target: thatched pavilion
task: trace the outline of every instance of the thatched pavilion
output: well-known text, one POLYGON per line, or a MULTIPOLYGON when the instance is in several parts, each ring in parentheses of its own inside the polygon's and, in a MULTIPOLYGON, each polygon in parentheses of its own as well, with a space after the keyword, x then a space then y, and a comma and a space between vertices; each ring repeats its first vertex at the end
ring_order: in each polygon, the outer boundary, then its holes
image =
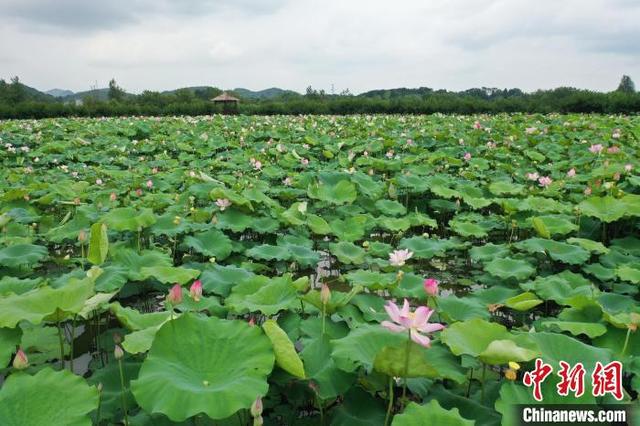
POLYGON ((216 97, 210 100, 217 104, 228 105, 236 105, 239 103, 239 99, 230 95, 226 92, 223 92, 223 93, 216 97))

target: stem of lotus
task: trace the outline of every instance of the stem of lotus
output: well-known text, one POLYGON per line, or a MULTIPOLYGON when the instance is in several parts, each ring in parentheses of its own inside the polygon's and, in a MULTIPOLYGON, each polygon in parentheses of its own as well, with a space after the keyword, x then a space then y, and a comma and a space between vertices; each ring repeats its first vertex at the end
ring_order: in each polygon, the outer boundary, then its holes
POLYGON ((388 426, 390 418, 393 405, 393 378, 391 375, 389 378, 389 386, 388 395, 389 401, 388 405, 385 419, 384 426, 388 426))
POLYGON ((101 411, 102 403, 102 391, 99 386, 98 389, 98 404, 96 416, 96 424, 100 424, 101 411))
POLYGON ((621 354, 623 358, 625 356, 629 341, 630 337, 631 329, 632 328, 628 327, 626 336, 622 351, 622 353, 621 354))
POLYGON ((408 331, 408 338, 406 346, 405 356, 404 371, 403 389, 402 394, 401 405, 403 408, 405 402, 407 385, 408 375, 409 362, 411 345, 411 328, 408 331))
POLYGON ((482 367, 481 386, 481 403, 484 404, 485 384, 485 377, 486 369, 486 365, 484 362, 482 367))
POLYGON ((473 368, 470 368, 469 373, 469 378, 468 385, 466 393, 466 398, 469 398, 471 387, 472 382, 473 378, 473 368))
POLYGON ((64 368, 64 345, 61 326, 60 322, 58 319, 57 323, 60 352, 60 369, 63 370, 64 368))
POLYGON ((323 335, 324 337, 326 328, 325 329, 326 317, 326 304, 323 303, 322 308, 322 337, 323 335))
POLYGON ((72 322, 71 332, 70 339, 70 370, 73 374, 74 368, 74 343, 75 337, 76 319, 77 315, 74 315, 72 322))
POLYGON ((118 362, 120 376, 121 388, 121 400, 124 417, 124 425, 127 426, 129 425, 127 411, 125 388, 124 374, 122 364, 122 359, 119 359, 118 362))

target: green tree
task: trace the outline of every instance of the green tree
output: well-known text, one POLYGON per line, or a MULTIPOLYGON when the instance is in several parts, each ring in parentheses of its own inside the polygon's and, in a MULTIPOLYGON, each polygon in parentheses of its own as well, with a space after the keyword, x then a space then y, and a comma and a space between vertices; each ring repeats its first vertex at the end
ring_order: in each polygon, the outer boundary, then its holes
POLYGON ((635 93, 635 85, 632 79, 627 75, 623 75, 617 89, 618 92, 629 93, 635 93))
POLYGON ((119 101, 123 99, 126 93, 125 92, 122 88, 117 85, 116 81, 112 78, 109 83, 109 86, 108 97, 110 100, 119 101))

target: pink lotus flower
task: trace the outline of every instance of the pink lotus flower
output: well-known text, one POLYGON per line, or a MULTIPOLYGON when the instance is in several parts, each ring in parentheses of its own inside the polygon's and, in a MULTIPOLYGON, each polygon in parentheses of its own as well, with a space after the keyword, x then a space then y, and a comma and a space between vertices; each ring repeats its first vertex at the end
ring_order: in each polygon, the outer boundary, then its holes
POLYGON ((571 178, 575 176, 576 174, 576 172, 575 168, 571 168, 567 173, 567 177, 571 178))
POLYGON ((190 295, 193 300, 197 302, 201 299, 203 291, 202 286, 202 284, 200 280, 195 280, 197 281, 194 281, 190 288, 190 295))
POLYGON ((627 164, 624 166, 624 170, 627 172, 631 172, 632 168, 633 170, 633 165, 631 164, 627 164))
POLYGON ((182 288, 179 283, 178 285, 177 282, 169 291, 169 292, 166 298, 167 302, 171 304, 172 305, 176 305, 181 303, 183 298, 182 293, 182 288))
POLYGON ((117 199, 117 194, 113 192, 110 195, 110 201, 115 202, 117 199))
POLYGON ((434 297, 438 295, 438 291, 439 281, 433 278, 428 278, 424 280, 424 287, 425 291, 429 296, 433 296, 434 297))
POLYGON ((103 185, 103 183, 102 179, 98 178, 95 183, 98 185, 103 185))
POLYGON ((616 172, 613 177, 613 178, 615 181, 619 181, 621 177, 621 174, 618 172, 616 172))
POLYGON ((527 173, 527 179, 531 180, 532 181, 537 181, 539 177, 539 174, 536 172, 532 172, 534 173, 527 173))
POLYGON ((262 166, 262 163, 259 161, 255 161, 253 164, 253 165, 256 171, 257 170, 261 170, 262 166))
POLYGON ((292 181, 290 177, 286 177, 283 181, 283 184, 286 186, 290 186, 292 185, 292 181))
POLYGON ((465 161, 470 161, 472 157, 471 153, 467 152, 466 152, 463 157, 465 161))
POLYGON ((477 130, 482 129, 482 126, 480 122, 479 121, 475 121, 473 125, 473 128, 477 130))
POLYGON ((304 166, 308 166, 309 162, 309 160, 305 158, 302 158, 301 160, 301 164, 304 166))
POLYGON ((389 316, 392 322, 388 321, 383 321, 381 325, 391 331, 396 332, 402 332, 409 331, 412 340, 416 343, 424 347, 429 347, 431 342, 429 337, 425 334, 439 331, 445 328, 444 325, 437 323, 427 323, 434 311, 424 306, 417 307, 415 312, 411 312, 408 300, 404 299, 402 310, 394 303, 390 301, 385 305, 385 309, 389 316))
POLYGON ((153 182, 152 180, 148 180, 146 183, 146 187, 149 189, 151 189, 153 186, 153 182))
POLYGON ((601 152, 603 149, 604 148, 602 144, 594 144, 589 147, 589 151, 592 153, 597 154, 601 153, 601 152))
POLYGON ((392 159, 394 155, 394 151, 392 150, 390 150, 385 154, 387 158, 392 159))
POLYGON ((223 211, 227 208, 231 206, 232 203, 228 199, 224 198, 225 199, 217 199, 215 203, 221 211, 223 211))
POLYGON ((617 146, 614 146, 607 148, 607 153, 611 154, 615 154, 620 152, 620 148, 617 146))
POLYGON ((117 360, 119 360, 123 358, 124 356, 124 352, 121 346, 117 344, 116 343, 114 350, 114 358, 117 360))
POLYGON ((542 176, 544 177, 540 177, 538 180, 539 185, 543 187, 548 187, 553 182, 551 178, 547 176, 542 176))
POLYGON ((143 192, 142 189, 139 188, 135 190, 136 195, 138 196, 142 196, 143 192))
POLYGON ((618 139, 622 136, 621 135, 620 131, 616 129, 612 134, 612 138, 614 139, 618 139))
POLYGON ((15 369, 20 370, 26 369, 29 365, 28 359, 25 353, 22 349, 23 348, 19 348, 15 356, 12 364, 15 369))
POLYGON ((413 252, 406 249, 396 250, 389 254, 389 261, 391 265, 396 266, 403 266, 407 260, 413 256, 413 252))
POLYGON ((535 127, 528 127, 530 128, 526 128, 525 131, 526 134, 532 134, 536 133, 538 129, 535 127))
POLYGON ((584 191, 584 194, 588 196, 592 194, 592 190, 591 187, 586 187, 584 191))

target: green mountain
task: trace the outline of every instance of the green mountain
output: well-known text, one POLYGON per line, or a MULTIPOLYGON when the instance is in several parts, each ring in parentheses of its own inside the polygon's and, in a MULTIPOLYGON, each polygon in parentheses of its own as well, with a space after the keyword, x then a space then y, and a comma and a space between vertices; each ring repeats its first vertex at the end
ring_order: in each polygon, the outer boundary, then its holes
POLYGON ((248 89, 242 88, 237 88, 232 91, 241 98, 252 100, 256 100, 271 99, 283 96, 284 95, 299 95, 299 93, 289 90, 274 87, 258 91, 253 91, 248 89))

